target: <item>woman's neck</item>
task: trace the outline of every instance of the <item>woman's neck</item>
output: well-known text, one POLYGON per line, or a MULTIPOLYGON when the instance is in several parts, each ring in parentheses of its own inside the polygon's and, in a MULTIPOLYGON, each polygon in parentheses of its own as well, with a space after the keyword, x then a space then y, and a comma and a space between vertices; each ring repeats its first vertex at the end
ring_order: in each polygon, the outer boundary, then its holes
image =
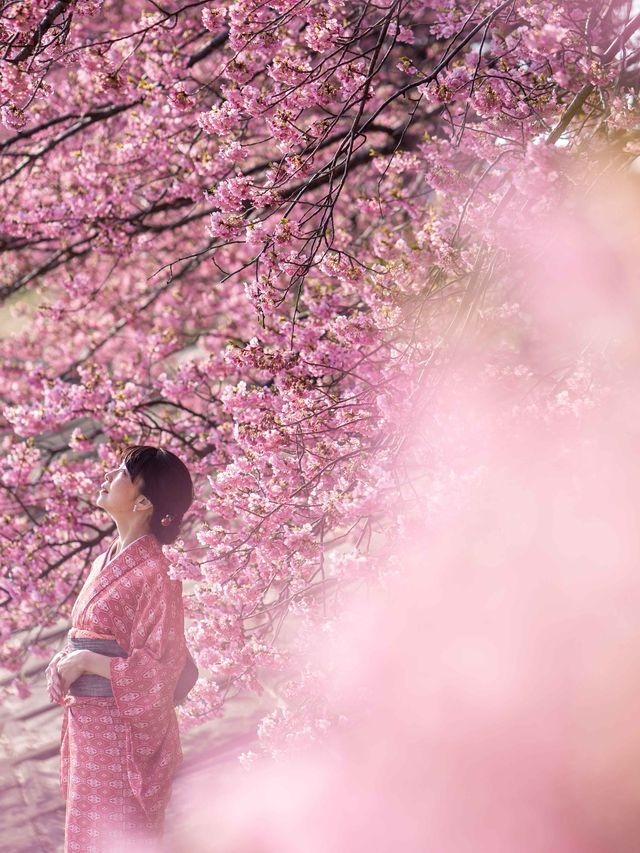
POLYGON ((149 534, 149 528, 148 523, 140 524, 126 524, 120 525, 116 520, 116 524, 118 531, 118 538, 116 541, 113 556, 119 553, 142 536, 149 534))

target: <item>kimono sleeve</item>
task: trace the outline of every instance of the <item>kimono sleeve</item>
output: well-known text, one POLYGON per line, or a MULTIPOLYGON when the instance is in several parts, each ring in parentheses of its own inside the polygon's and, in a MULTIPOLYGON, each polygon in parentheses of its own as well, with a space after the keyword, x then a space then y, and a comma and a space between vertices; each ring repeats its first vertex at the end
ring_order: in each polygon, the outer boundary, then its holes
POLYGON ((124 658, 111 658, 110 669, 112 690, 118 709, 125 719, 137 728, 162 728, 162 721, 169 713, 173 714, 173 695, 177 681, 186 659, 181 581, 173 581, 163 572, 159 572, 154 576, 146 578, 140 590, 140 598, 128 640, 128 656, 124 658))

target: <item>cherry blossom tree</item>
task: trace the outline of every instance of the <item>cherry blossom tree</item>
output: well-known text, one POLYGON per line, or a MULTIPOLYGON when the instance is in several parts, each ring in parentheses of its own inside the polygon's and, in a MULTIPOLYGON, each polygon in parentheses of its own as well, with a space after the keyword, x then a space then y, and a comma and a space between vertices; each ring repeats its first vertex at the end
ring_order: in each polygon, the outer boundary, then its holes
POLYGON ((593 386, 588 354, 571 352, 568 364, 519 369, 527 319, 519 308, 517 264, 532 223, 562 201, 569 187, 626 169, 639 154, 639 18, 630 2, 445 2, 318 0, 155 2, 151 0, 8 0, 0 11, 1 252, 0 294, 15 318, 16 330, 1 341, 0 635, 3 664, 19 672, 26 651, 40 649, 42 628, 67 615, 88 565, 113 531, 93 504, 103 464, 113 464, 122 445, 132 442, 160 443, 183 456, 197 476, 197 498, 183 539, 170 551, 176 575, 189 582, 190 639, 198 662, 212 676, 200 683, 184 715, 196 721, 220 712, 228 695, 274 677, 285 703, 263 722, 263 737, 282 731, 312 736, 331 721, 322 710, 322 676, 303 664, 306 639, 339 619, 345 588, 373 583, 394 564, 389 559, 412 505, 410 484, 417 468, 428 471, 435 488, 452 488, 451 459, 438 451, 414 460, 410 433, 419 403, 428 425, 428 400, 452 375, 447 368, 465 337, 482 335, 488 321, 504 331, 487 344, 488 375, 546 413, 559 407, 577 417, 593 386))

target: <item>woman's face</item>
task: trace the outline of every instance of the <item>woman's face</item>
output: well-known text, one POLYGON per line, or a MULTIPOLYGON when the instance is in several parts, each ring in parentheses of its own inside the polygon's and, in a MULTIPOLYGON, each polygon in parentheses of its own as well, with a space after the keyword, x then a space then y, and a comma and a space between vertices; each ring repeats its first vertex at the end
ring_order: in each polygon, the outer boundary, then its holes
POLYGON ((113 516, 125 516, 132 512, 135 504, 140 495, 140 484, 132 481, 124 463, 120 467, 109 470, 105 473, 104 481, 97 498, 96 504, 113 516))

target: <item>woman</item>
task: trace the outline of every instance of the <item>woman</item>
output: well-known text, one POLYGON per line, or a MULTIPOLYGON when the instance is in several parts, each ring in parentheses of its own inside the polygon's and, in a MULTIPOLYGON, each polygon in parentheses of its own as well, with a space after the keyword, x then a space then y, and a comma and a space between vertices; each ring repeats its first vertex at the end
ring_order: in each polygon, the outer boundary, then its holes
POLYGON ((63 651, 54 657, 46 672, 51 700, 65 704, 61 752, 61 788, 67 802, 65 829, 65 852, 98 853, 118 849, 123 839, 142 845, 145 839, 160 838, 173 775, 182 757, 173 694, 186 661, 181 582, 170 579, 161 545, 175 541, 183 515, 193 500, 193 486, 188 470, 172 452, 148 446, 134 446, 124 454, 120 467, 106 473, 96 504, 108 512, 116 524, 118 536, 109 549, 94 562, 73 609, 68 641, 63 651))

